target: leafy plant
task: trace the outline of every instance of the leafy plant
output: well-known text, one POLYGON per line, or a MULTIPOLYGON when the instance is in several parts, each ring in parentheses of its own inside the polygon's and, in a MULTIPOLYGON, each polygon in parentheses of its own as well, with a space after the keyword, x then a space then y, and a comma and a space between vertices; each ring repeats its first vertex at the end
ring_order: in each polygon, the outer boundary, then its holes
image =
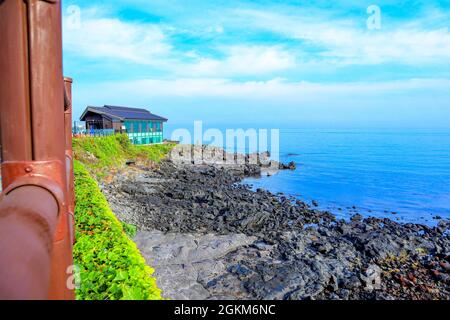
POLYGON ((125 222, 121 221, 124 231, 127 235, 131 238, 135 237, 137 233, 137 227, 131 224, 129 224, 125 222))
MULTIPOLYGON (((107 201, 98 187, 97 183, 90 175, 82 163, 75 160, 74 164, 76 199, 75 219, 76 223, 76 243, 73 250, 74 261, 80 272, 80 286, 76 291, 76 297, 80 300, 148 300, 161 299, 161 290, 157 287, 155 278, 151 277, 154 270, 147 265, 135 244, 127 235, 124 230, 124 226, 115 216, 109 208, 107 201)), ((108 150, 115 154, 121 152, 113 143, 108 150)), ((90 140, 84 142, 94 152, 98 152, 98 146, 90 145, 90 140)), ((124 225, 130 236, 136 230, 130 225, 124 225)))

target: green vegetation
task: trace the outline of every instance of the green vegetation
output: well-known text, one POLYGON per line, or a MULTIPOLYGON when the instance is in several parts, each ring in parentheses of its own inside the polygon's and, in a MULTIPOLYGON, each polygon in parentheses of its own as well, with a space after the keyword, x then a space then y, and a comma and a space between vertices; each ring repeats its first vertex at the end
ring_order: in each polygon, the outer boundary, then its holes
POLYGON ((143 146, 137 146, 132 144, 125 133, 120 135, 116 135, 101 137, 83 137, 73 139, 73 145, 74 157, 85 165, 89 172, 93 174, 99 179, 105 178, 111 171, 119 169, 125 165, 126 161, 132 160, 136 160, 147 164, 160 162, 170 151, 174 146, 174 144, 162 144, 143 146))
MULTIPOLYGON (((96 182, 90 175, 82 163, 75 160, 74 164, 76 199, 76 208, 75 212, 76 224, 76 243, 74 247, 74 262, 80 270, 80 288, 76 290, 77 300, 148 300, 161 299, 161 291, 157 287, 155 279, 151 277, 153 270, 145 262, 134 242, 127 236, 126 232, 130 235, 136 232, 135 226, 120 223, 108 206, 107 200, 101 192, 96 182)), ((94 139, 87 139, 83 143, 89 147, 104 164, 112 165, 118 163, 114 155, 124 156, 126 144, 118 146, 114 142, 114 138, 95 138, 95 142, 100 141, 100 145, 91 144, 94 139)), ((77 148, 82 144, 78 143, 77 148)))
POLYGON ((131 238, 135 237, 137 233, 137 227, 131 224, 129 224, 125 222, 121 221, 122 225, 123 228, 125 233, 131 238))
POLYGON ((161 291, 157 287, 155 279, 151 277, 153 270, 146 263, 132 239, 136 234, 137 230, 135 226, 119 221, 111 210, 94 177, 103 180, 125 166, 127 161, 133 161, 151 166, 161 161, 173 148, 175 144, 165 144, 145 146, 134 146, 129 140, 126 134, 102 137, 85 137, 73 139, 75 184, 76 202, 75 218, 76 222, 76 243, 74 247, 74 261, 79 269, 80 287, 76 291, 77 299, 82 300, 146 300, 161 299, 161 291))

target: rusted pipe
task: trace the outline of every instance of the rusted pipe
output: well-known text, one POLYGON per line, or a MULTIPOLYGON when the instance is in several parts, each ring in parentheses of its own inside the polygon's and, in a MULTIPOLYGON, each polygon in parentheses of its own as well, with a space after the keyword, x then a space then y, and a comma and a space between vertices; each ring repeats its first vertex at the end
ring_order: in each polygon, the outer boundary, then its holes
POLYGON ((29 45, 30 77, 31 106, 32 114, 33 152, 34 159, 39 160, 57 159, 63 161, 65 157, 64 118, 64 87, 62 69, 62 48, 61 15, 60 1, 56 0, 49 1, 37 0, 28 0, 28 9, 29 33, 28 37, 29 45))
POLYGON ((2 46, 0 53, 0 117, 1 123, 0 127, 2 142, 2 161, 19 160, 32 160, 33 155, 31 133, 31 116, 30 105, 27 40, 27 17, 26 6, 23 1, 15 1, 7 0, 0 4, 0 42, 2 46))
POLYGON ((42 188, 34 186, 25 186, 14 190, 3 198, 0 205, 0 299, 18 299, 22 300, 35 299, 47 299, 49 287, 52 242, 57 220, 58 208, 57 202, 50 192, 42 188))
POLYGON ((16 269, 33 276, 40 285, 27 282, 28 277, 24 277, 24 281, 19 279, 9 286, 1 287, 2 297, 23 298, 46 297, 50 299, 74 299, 73 291, 68 285, 69 271, 72 264, 72 245, 68 213, 68 180, 66 172, 66 148, 64 116, 64 88, 62 68, 61 5, 59 0, 5 0, 0 3, 0 43, 5 44, 0 51, 0 127, 3 151, 2 180, 4 191, 0 200, 0 224, 3 230, 13 230, 9 232, 0 232, 0 241, 2 248, 6 247, 13 241, 18 241, 21 247, 26 239, 33 239, 34 244, 24 248, 16 260, 7 250, 0 263, 0 282, 10 283, 6 276, 12 270, 16 269), (34 257, 41 256, 37 267, 31 264, 35 260, 23 261, 25 256, 34 257), (33 292, 29 297, 25 293, 29 289, 33 292), (2 289, 17 286, 13 291, 2 289), (50 200, 45 199, 52 199, 57 205, 57 210, 50 200), (22 236, 25 240, 16 240, 22 236), (49 237, 53 240, 49 246, 49 237), (26 216, 26 223, 21 220, 26 216), (41 249, 46 248, 46 255, 41 249), (51 253, 50 263, 48 257, 51 253))
MULTIPOLYGON (((64 177, 62 187, 66 201, 68 197, 66 172, 65 141, 64 108, 64 86, 62 70, 62 42, 61 3, 57 0, 48 1, 38 0, 28 0, 28 10, 29 34, 28 38, 29 48, 31 105, 32 115, 33 154, 34 160, 57 160, 62 163, 61 172, 53 172, 57 175, 64 177)), ((70 229, 67 202, 61 209, 58 223, 54 237, 49 299, 73 299, 73 292, 67 286, 68 269, 72 266, 72 240, 70 234, 70 229)))
POLYGON ((75 203, 74 182, 73 159, 72 136, 72 86, 73 80, 68 77, 64 77, 64 107, 65 129, 65 143, 66 151, 65 149, 66 163, 66 171, 68 194, 68 202, 69 224, 71 228, 70 233, 73 244, 75 240, 75 221, 74 217, 75 203))

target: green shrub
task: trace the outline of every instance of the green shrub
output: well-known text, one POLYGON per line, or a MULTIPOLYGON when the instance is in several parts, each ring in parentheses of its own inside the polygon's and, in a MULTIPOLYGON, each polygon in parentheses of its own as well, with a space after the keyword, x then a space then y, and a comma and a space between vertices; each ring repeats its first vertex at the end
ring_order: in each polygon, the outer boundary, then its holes
POLYGON ((137 233, 137 227, 131 224, 129 224, 125 222, 121 221, 124 231, 127 235, 131 238, 135 237, 137 233))
POLYGON ((89 137, 73 138, 73 144, 74 158, 80 161, 85 165, 89 172, 93 174, 98 178, 103 179, 111 170, 118 169, 124 166, 127 160, 139 160, 148 161, 156 163, 160 162, 170 151, 174 146, 174 144, 162 144, 142 146, 133 145, 129 140, 126 134, 115 135, 102 137, 89 137))
POLYGON ((158 144, 160 145, 138 146, 134 146, 135 148, 137 157, 145 159, 147 159, 156 163, 158 163, 172 150, 175 145, 173 144, 158 144))
MULTIPOLYGON (((98 187, 97 183, 89 174, 85 167, 78 161, 74 161, 76 200, 75 218, 76 222, 76 243, 74 247, 74 262, 80 270, 80 288, 76 290, 76 296, 78 300, 148 300, 161 299, 161 291, 157 287, 155 279, 151 277, 153 270, 146 263, 135 244, 125 233, 122 225, 111 211, 105 198, 98 187)), ((118 152, 113 143, 110 149, 111 153, 118 152)), ((98 150, 97 146, 92 146, 91 150, 98 150)), ((127 225, 128 232, 133 228, 127 225)))

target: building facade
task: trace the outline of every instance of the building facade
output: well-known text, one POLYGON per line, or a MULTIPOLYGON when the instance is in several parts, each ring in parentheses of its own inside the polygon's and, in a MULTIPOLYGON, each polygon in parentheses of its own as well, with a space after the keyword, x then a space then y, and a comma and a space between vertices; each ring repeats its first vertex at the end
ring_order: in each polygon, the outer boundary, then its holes
POLYGON ((126 133, 133 144, 142 145, 161 143, 163 142, 164 124, 168 119, 154 114, 145 109, 113 106, 106 105, 102 107, 92 107, 88 106, 79 119, 86 123, 86 133, 93 135, 107 135, 121 132, 126 133))

